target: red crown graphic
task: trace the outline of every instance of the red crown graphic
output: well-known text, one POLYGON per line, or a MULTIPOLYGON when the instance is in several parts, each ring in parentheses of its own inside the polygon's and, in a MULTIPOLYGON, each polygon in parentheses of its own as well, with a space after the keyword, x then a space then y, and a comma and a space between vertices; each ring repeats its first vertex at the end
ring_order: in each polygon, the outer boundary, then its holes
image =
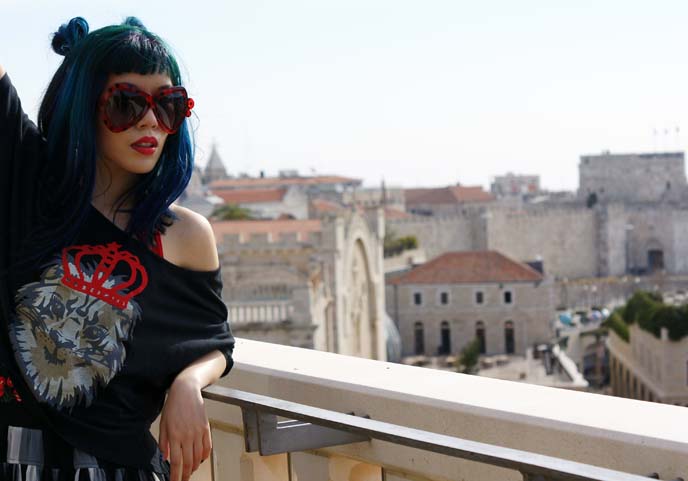
POLYGON ((109 304, 121 309, 125 309, 130 299, 143 291, 148 283, 147 273, 136 256, 127 251, 118 250, 121 246, 115 242, 105 245, 90 245, 72 246, 64 248, 62 252, 62 263, 64 275, 61 281, 64 285, 73 289, 93 296, 109 304), (123 281, 109 287, 105 287, 114 270, 121 263, 127 264, 131 274, 123 281), (85 256, 98 256, 100 259, 89 280, 83 271, 81 259, 85 256), (76 270, 77 274, 73 275, 70 269, 70 257, 74 258, 72 264, 76 270), (129 292, 128 289, 138 283, 137 287, 129 292))

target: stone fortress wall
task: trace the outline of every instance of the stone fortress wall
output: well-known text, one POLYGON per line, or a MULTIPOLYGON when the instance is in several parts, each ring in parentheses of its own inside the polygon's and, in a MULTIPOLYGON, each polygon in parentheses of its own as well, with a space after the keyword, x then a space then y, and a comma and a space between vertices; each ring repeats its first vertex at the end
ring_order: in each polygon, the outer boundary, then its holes
POLYGON ((601 203, 589 208, 583 203, 569 204, 548 204, 532 206, 525 205, 519 209, 504 208, 497 205, 455 216, 421 217, 388 220, 388 229, 398 235, 415 235, 429 259, 446 252, 468 250, 497 250, 519 261, 543 260, 546 274, 562 279, 571 279, 602 276, 620 276, 628 272, 640 274, 658 270, 671 274, 688 274, 688 211, 682 204, 656 203, 601 203), (652 266, 652 254, 656 265, 652 266))
POLYGON ((506 209, 490 209, 487 221, 487 249, 499 251, 517 260, 526 261, 542 260, 547 273, 555 274, 560 277, 582 277, 596 274, 598 257, 596 223, 596 214, 592 209, 561 207, 557 206, 514 210, 506 209))
POLYGON ((598 200, 611 201, 626 201, 632 199, 638 202, 652 202, 684 199, 687 186, 685 173, 684 156, 683 152, 668 152, 666 153, 631 154, 616 154, 604 153, 600 155, 591 155, 581 156, 579 167, 579 193, 583 199, 594 193, 598 200))

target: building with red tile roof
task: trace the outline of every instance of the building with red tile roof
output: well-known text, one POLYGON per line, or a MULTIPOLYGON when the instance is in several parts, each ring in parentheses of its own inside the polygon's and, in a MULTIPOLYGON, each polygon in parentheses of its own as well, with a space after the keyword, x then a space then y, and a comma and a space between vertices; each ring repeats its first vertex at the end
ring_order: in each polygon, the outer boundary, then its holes
POLYGON ((464 207, 468 205, 483 205, 494 201, 495 197, 480 186, 462 186, 458 185, 438 188, 417 188, 404 190, 406 211, 423 215, 437 215, 452 214, 458 212, 464 207))
POLYGON ((237 205, 248 210, 252 218, 259 219, 273 219, 284 218, 305 219, 309 217, 308 206, 308 194, 301 189, 293 187, 262 189, 215 189, 211 191, 213 195, 227 204, 237 205))
POLYGON ((449 252, 439 256, 390 281, 394 284, 457 284, 466 283, 471 284, 517 282, 540 282, 544 279, 542 274, 526 264, 518 262, 496 251, 469 251, 467 252, 449 252))
POLYGON ((403 356, 423 355, 428 356, 457 355, 476 338, 482 354, 510 354, 523 355, 526 349, 534 344, 549 341, 552 335, 552 322, 555 317, 551 282, 535 269, 495 251, 470 251, 466 252, 450 252, 439 256, 402 274, 389 277, 386 284, 386 302, 388 313, 396 322, 401 335, 403 356))
POLYGON ((271 189, 282 188, 290 186, 335 186, 339 185, 347 187, 359 187, 362 183, 361 179, 339 176, 322 176, 306 177, 297 176, 293 177, 249 177, 233 178, 216 181, 211 183, 209 187, 212 191, 231 189, 271 189))
POLYGON ((278 202, 282 201, 287 191, 284 187, 279 189, 246 189, 228 190, 218 189, 210 192, 214 195, 220 197, 225 203, 238 205, 247 204, 278 202))
POLYGON ((231 221, 211 222, 217 242, 223 277, 223 299, 227 305, 234 334, 239 337, 383 360, 387 360, 388 352, 398 354, 390 360, 398 360, 400 346, 390 349, 388 332, 396 332, 384 310, 383 241, 382 216, 364 216, 354 210, 344 210, 341 214, 323 219, 231 221))

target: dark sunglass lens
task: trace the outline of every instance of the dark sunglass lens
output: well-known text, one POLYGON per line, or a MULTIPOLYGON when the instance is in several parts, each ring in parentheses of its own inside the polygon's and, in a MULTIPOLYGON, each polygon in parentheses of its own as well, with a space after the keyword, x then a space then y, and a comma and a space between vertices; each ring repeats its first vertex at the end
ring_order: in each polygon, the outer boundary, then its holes
POLYGON ((132 126, 143 117, 147 108, 147 102, 144 96, 137 93, 121 90, 117 90, 111 95, 106 104, 105 109, 105 113, 109 120, 112 127, 119 129, 125 129, 132 126))
POLYGON ((155 102, 156 106, 156 112, 160 123, 169 131, 176 131, 182 123, 186 115, 187 101, 186 94, 182 91, 170 92, 156 98, 155 102))

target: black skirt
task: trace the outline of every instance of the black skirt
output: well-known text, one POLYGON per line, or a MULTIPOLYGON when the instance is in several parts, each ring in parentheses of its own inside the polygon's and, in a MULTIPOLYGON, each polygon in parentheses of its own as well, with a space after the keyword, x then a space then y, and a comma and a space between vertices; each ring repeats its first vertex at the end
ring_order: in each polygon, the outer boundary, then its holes
POLYGON ((169 463, 164 464, 165 472, 157 472, 151 467, 150 469, 119 466, 95 457, 69 445, 57 436, 45 430, 10 425, 2 428, 0 440, 0 480, 5 481, 169 481, 169 463))

